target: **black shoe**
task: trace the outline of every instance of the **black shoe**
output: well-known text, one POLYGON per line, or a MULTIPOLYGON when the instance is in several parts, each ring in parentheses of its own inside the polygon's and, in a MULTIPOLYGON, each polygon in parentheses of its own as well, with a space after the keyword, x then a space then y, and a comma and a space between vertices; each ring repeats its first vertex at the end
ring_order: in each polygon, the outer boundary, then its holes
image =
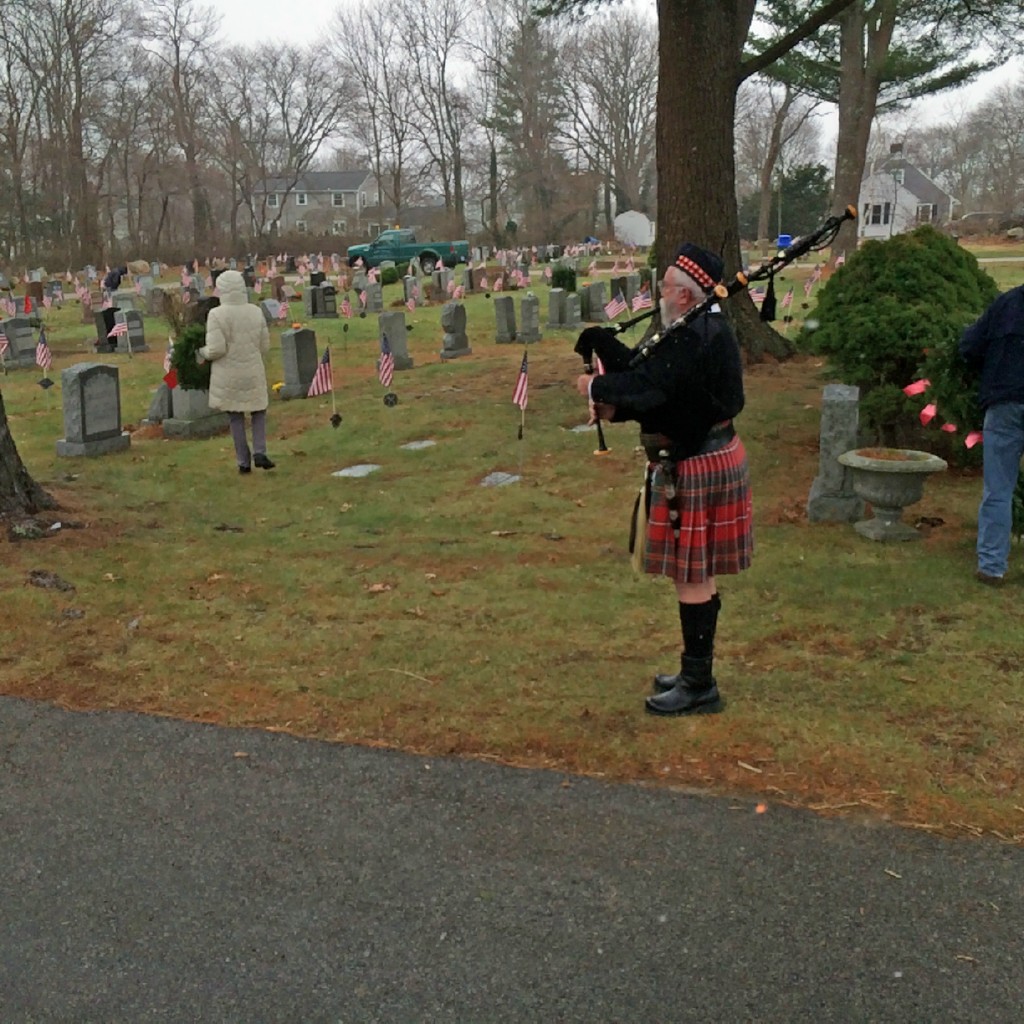
POLYGON ((253 460, 255 465, 261 469, 268 470, 274 468, 275 463, 271 461, 267 455, 263 453, 256 453, 253 460))
POLYGON ((251 466, 247 464, 239 464, 238 469, 239 473, 244 474, 251 473, 251 466))
POLYGON ((653 689, 655 693, 664 693, 674 688, 681 680, 681 672, 674 674, 658 674, 654 677, 653 684, 653 689))
POLYGON ((717 713, 722 710, 722 703, 716 684, 700 690, 684 683, 678 684, 668 691, 646 698, 645 707, 648 713, 665 716, 717 713))

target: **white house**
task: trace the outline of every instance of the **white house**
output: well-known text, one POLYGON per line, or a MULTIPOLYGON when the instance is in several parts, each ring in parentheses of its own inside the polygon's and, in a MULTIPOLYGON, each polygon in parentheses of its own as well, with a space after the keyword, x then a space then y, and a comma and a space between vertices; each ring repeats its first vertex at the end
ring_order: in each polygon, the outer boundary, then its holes
POLYGON ((860 190, 858 232, 861 239, 885 239, 910 230, 921 224, 928 223, 938 226, 953 218, 958 201, 904 158, 902 152, 902 144, 891 145, 888 159, 871 166, 862 181, 860 190))

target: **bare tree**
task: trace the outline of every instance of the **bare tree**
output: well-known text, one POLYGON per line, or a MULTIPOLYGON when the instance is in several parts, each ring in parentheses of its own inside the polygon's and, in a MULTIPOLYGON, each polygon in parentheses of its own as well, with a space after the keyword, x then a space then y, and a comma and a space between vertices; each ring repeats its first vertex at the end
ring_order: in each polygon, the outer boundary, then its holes
POLYGON ((657 28, 651 19, 635 11, 621 10, 582 26, 576 34, 576 44, 566 67, 576 84, 577 100, 572 106, 573 133, 590 167, 599 172, 605 182, 605 223, 610 231, 612 218, 611 199, 616 213, 632 210, 648 212, 652 209, 655 147, 655 94, 658 72, 657 28))
POLYGON ((212 227, 208 197, 204 188, 202 170, 207 153, 207 138, 211 127, 204 115, 205 94, 213 87, 213 40, 220 22, 211 8, 200 6, 192 0, 152 0, 144 15, 143 30, 149 42, 149 51, 163 70, 163 93, 172 111, 175 140, 182 152, 192 206, 192 244, 197 249, 205 249, 209 243, 212 227))
POLYGON ((404 52, 404 40, 399 19, 393 18, 389 9, 366 2, 358 7, 338 10, 338 33, 333 45, 343 72, 353 85, 343 112, 348 129, 365 151, 379 188, 378 205, 393 210, 396 218, 407 199, 410 175, 415 165, 417 148, 414 131, 416 99, 404 69, 395 57, 404 52))

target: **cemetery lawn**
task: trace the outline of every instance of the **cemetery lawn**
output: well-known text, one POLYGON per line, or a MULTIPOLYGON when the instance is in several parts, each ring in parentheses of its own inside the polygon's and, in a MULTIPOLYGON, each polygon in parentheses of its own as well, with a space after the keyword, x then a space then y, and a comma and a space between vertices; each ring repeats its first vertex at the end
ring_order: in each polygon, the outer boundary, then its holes
MULTIPOLYGON (((46 314, 56 382, 61 368, 86 360, 117 364, 130 450, 97 458, 58 458, 54 443, 63 436, 60 387, 40 390, 37 370, 13 371, 0 382, 13 436, 28 470, 61 504, 36 521, 49 528, 40 540, 24 540, 4 524, 0 692, 80 709, 122 709, 338 741, 728 793, 742 811, 762 802, 801 805, 823 813, 881 818, 936 832, 1024 841, 1021 599, 1024 594, 1024 553, 1015 543, 1006 587, 989 589, 973 580, 979 470, 952 470, 932 477, 907 519, 921 524, 921 541, 892 547, 865 540, 846 524, 808 524, 805 499, 817 470, 818 418, 826 371, 811 356, 747 369, 747 408, 737 422, 751 459, 756 515, 755 567, 723 580, 716 671, 728 707, 723 715, 665 720, 644 714, 651 675, 678 665, 679 627, 672 586, 663 579, 633 577, 625 549, 628 516, 642 472, 634 424, 608 427, 609 455, 594 457, 595 434, 575 432, 586 412, 572 385, 580 368, 572 333, 547 332, 529 351, 529 402, 522 441, 512 396, 523 348, 495 343, 492 303, 477 295, 467 300, 472 356, 442 363, 438 305, 416 311, 408 345, 416 367, 394 377, 399 406, 386 409, 375 373, 376 318, 311 321, 320 345, 331 342, 341 427, 331 428, 332 398, 272 402, 268 417, 273 471, 238 475, 229 438, 166 441, 157 427, 138 427, 161 376, 166 327, 147 317, 148 353, 94 356, 76 304, 46 314), (362 480, 331 475, 356 463, 382 467, 362 480), (72 589, 30 585, 34 571, 55 574, 72 589), (508 487, 479 486, 496 470, 522 476, 508 487), (428 438, 437 444, 415 451, 400 446, 428 438)), ((273 327, 270 379, 281 381, 280 328, 273 327)), ((396 286, 385 289, 386 307, 399 303, 396 286)))

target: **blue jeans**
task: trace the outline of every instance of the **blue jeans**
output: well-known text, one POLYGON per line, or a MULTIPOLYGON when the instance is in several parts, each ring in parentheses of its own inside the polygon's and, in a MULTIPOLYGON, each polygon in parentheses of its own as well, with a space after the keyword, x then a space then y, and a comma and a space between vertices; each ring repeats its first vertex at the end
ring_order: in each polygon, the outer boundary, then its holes
POLYGON ((983 495, 979 509, 977 551, 979 570, 987 575, 1001 577, 1007 572, 1010 551, 1012 516, 1012 499, 1024 450, 1024 402, 1003 402, 989 407, 985 412, 983 430, 983 495))

